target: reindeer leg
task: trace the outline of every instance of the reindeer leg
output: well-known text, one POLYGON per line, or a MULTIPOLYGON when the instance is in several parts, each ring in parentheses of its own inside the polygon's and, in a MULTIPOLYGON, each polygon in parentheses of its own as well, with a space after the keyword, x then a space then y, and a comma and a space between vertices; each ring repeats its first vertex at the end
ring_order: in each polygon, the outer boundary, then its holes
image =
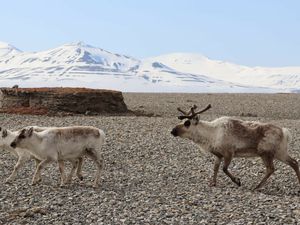
POLYGON ((240 179, 233 176, 228 170, 229 165, 232 159, 232 155, 233 154, 229 153, 228 154, 224 156, 224 161, 223 170, 226 175, 235 183, 239 186, 241 186, 241 184, 240 179))
POLYGON ((256 190, 262 187, 266 182, 269 177, 273 174, 275 170, 273 162, 274 157, 269 155, 265 155, 261 156, 261 157, 266 167, 266 171, 265 175, 261 181, 255 188, 254 190, 256 190))
POLYGON ((293 169, 296 173, 299 183, 300 183, 300 174, 298 162, 294 159, 289 156, 290 155, 286 155, 283 157, 276 157, 277 159, 286 164, 292 167, 293 169))
POLYGON ((34 158, 35 162, 35 167, 37 167, 41 161, 42 160, 40 160, 36 158, 34 158))
POLYGON ((300 174, 298 162, 294 159, 289 156, 287 160, 288 165, 290 165, 294 170, 295 171, 298 178, 299 184, 300 182, 300 174))
POLYGON ((210 183, 210 186, 216 186, 216 180, 219 169, 222 159, 222 157, 218 156, 216 156, 216 159, 214 165, 214 173, 210 183))
POLYGON ((31 185, 32 184, 33 185, 37 183, 37 182, 41 180, 40 175, 41 177, 41 169, 45 167, 45 165, 51 161, 49 158, 46 159, 40 162, 36 168, 32 181, 31 185))
POLYGON ((87 152, 87 156, 91 158, 93 160, 96 165, 97 169, 95 173, 95 175, 93 187, 96 188, 98 187, 100 178, 100 175, 102 171, 103 167, 103 161, 102 157, 98 152, 97 150, 93 149, 88 149, 87 152))
POLYGON ((58 162, 60 174, 61 174, 61 180, 60 185, 61 187, 65 185, 64 184, 66 179, 65 180, 64 165, 64 161, 60 160, 58 162))
MULTIPOLYGON (((36 158, 34 158, 35 162, 35 168, 36 170, 38 166, 40 163, 42 161, 36 158)), ((37 182, 41 181, 41 177, 40 176, 37 178, 37 182)))
POLYGON ((78 159, 74 160, 71 160, 72 167, 70 172, 67 178, 65 183, 71 183, 73 176, 78 165, 78 159))
POLYGON ((83 157, 80 157, 78 160, 77 171, 76 169, 76 174, 80 181, 84 180, 83 179, 82 171, 83 157))
POLYGON ((10 182, 16 177, 17 173, 17 172, 21 166, 25 165, 24 164, 27 160, 27 158, 23 156, 19 156, 18 160, 15 166, 14 167, 12 174, 7 178, 5 182, 7 183, 10 182))

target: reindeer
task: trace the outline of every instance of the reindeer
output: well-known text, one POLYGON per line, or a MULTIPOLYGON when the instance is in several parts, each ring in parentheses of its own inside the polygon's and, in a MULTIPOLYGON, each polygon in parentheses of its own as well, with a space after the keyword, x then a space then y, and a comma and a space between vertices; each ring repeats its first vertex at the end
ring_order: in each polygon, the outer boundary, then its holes
POLYGON ((82 126, 74 126, 70 127, 53 127, 39 132, 35 131, 33 127, 28 127, 21 130, 15 139, 11 142, 10 146, 15 149, 16 148, 25 149, 41 160, 36 169, 32 180, 32 184, 35 184, 41 180, 41 170, 49 163, 54 161, 58 163, 61 176, 61 186, 70 182, 74 173, 73 168, 68 178, 66 180, 64 173, 64 161, 75 161, 86 155, 94 161, 97 167, 97 170, 95 174, 94 187, 98 187, 100 173, 103 166, 103 160, 101 156, 101 148, 105 140, 105 135, 102 130, 94 127, 82 126))
POLYGON ((217 175, 220 165, 223 159, 223 171, 233 182, 239 186, 241 185, 240 179, 234 176, 228 169, 230 163, 234 157, 260 157, 265 165, 266 169, 265 175, 259 184, 255 188, 255 190, 261 188, 266 182, 269 177, 273 174, 275 170, 273 161, 276 159, 292 167, 296 174, 300 184, 300 176, 299 167, 297 161, 289 156, 287 151, 290 134, 288 130, 269 123, 264 123, 252 121, 244 121, 229 117, 221 117, 210 122, 200 120, 198 115, 210 109, 212 105, 208 105, 205 109, 195 112, 197 106, 195 105, 187 112, 179 108, 176 109, 184 115, 177 117, 181 120, 187 119, 184 123, 176 126, 171 132, 172 135, 176 137, 187 138, 198 144, 202 150, 212 153, 216 157, 213 176, 210 184, 215 187, 217 175))
MULTIPOLYGON (((8 183, 14 180, 17 174, 17 172, 25 163, 26 162, 31 159, 34 159, 36 163, 36 168, 41 161, 41 159, 38 155, 34 155, 30 154, 30 152, 25 149, 15 148, 15 149, 10 146, 11 142, 17 137, 20 131, 11 131, 0 127, 0 148, 9 152, 13 155, 18 158, 18 159, 11 174, 6 180, 5 182, 8 183)), ((69 176, 68 177, 67 181, 70 182, 71 177, 77 168, 76 174, 79 179, 79 180, 83 180, 82 171, 82 167, 83 159, 84 158, 80 157, 78 159, 72 160, 70 161, 72 165, 72 169, 69 176)), ((46 127, 30 126, 23 129, 28 129, 32 127, 32 129, 36 132, 41 132, 45 130, 50 128, 51 127, 46 127)))

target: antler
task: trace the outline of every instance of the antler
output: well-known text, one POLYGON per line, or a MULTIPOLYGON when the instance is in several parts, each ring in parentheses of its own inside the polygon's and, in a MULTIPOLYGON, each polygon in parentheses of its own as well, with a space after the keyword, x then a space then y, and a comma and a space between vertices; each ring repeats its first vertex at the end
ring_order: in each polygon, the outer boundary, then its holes
POLYGON ((187 112, 178 107, 177 110, 181 112, 183 115, 188 116, 192 113, 192 108, 194 110, 198 107, 195 105, 193 106, 192 106, 189 112, 187 112))
POLYGON ((209 104, 206 108, 195 113, 195 110, 197 107, 197 105, 195 109, 195 104, 192 108, 191 108, 189 113, 188 114, 186 113, 182 110, 179 110, 179 108, 177 109, 181 112, 185 114, 186 115, 180 116, 177 118, 181 120, 186 119, 191 119, 195 117, 195 116, 204 112, 210 109, 211 108, 211 104, 209 104), (191 112, 191 115, 188 115, 190 114, 191 112))

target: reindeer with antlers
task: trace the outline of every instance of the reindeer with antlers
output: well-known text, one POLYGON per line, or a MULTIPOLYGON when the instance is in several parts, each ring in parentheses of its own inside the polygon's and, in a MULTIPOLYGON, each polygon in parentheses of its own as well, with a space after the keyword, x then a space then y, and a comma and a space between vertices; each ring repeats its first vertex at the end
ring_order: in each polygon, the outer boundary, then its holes
POLYGON ((240 179, 234 176, 228 169, 228 168, 233 157, 260 157, 265 165, 266 169, 265 175, 259 184, 254 189, 258 189, 262 187, 275 170, 273 161, 276 159, 292 167, 296 174, 300 184, 300 176, 299 167, 297 161, 289 156, 287 149, 290 136, 288 129, 279 127, 269 123, 263 123, 251 121, 244 121, 229 117, 222 117, 210 122, 200 120, 198 115, 210 109, 212 105, 208 105, 205 109, 195 112, 197 107, 195 104, 188 113, 179 108, 178 109, 183 115, 177 117, 181 120, 187 119, 184 123, 176 126, 171 132, 172 136, 177 136, 189 139, 196 143, 205 151, 212 153, 216 158, 213 176, 210 184, 215 187, 217 175, 220 165, 223 159, 223 171, 231 180, 239 186, 241 185, 240 179))

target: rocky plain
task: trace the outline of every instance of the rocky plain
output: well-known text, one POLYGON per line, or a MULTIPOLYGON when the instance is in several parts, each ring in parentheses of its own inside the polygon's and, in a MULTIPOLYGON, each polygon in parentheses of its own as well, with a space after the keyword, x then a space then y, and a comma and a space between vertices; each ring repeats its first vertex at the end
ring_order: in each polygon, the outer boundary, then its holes
POLYGON ((199 151, 199 147, 188 140, 171 137, 170 130, 181 121, 177 120, 178 113, 176 108, 181 107, 186 109, 194 104, 203 107, 210 103, 213 108, 201 115, 201 119, 210 121, 221 116, 232 116, 245 120, 268 122, 290 129, 292 136, 289 146, 289 152, 300 164, 300 94, 151 94, 125 93, 124 97, 128 108, 134 111, 139 111, 141 116, 82 116, 40 116, 32 115, 0 114, 0 126, 12 130, 16 130, 28 125, 49 126, 91 125, 102 129, 106 132, 106 143, 103 147, 104 169, 101 176, 101 186, 95 190, 91 185, 96 168, 90 159, 85 158, 83 169, 84 181, 80 182, 74 178, 72 183, 64 187, 59 187, 59 170, 55 163, 49 164, 42 174, 43 180, 37 185, 31 186, 30 182, 34 171, 34 161, 29 161, 19 172, 15 180, 11 183, 4 182, 11 172, 16 161, 14 156, 1 149, 0 158, 0 224, 101 224, 105 225, 122 224, 268 224, 300 224, 300 185, 293 170, 280 162, 275 162, 276 171, 261 190, 252 190, 263 177, 265 169, 260 158, 235 158, 228 169, 241 179, 242 186, 238 187, 220 170, 218 175, 216 188, 208 185, 213 171, 214 156, 199 151))

